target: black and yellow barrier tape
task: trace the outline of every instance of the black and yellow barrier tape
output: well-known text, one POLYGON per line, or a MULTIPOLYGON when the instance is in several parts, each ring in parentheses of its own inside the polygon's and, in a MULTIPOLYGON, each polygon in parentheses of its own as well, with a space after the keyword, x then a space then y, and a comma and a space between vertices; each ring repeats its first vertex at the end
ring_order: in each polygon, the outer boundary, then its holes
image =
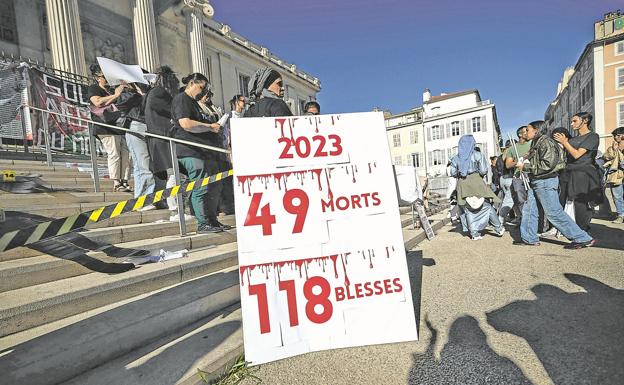
POLYGON ((34 243, 44 239, 61 235, 83 227, 90 223, 96 223, 107 219, 116 217, 124 213, 138 210, 144 207, 181 193, 189 193, 233 175, 233 170, 228 170, 205 178, 189 182, 132 199, 122 201, 90 211, 42 223, 38 225, 5 233, 0 238, 0 252, 34 243))

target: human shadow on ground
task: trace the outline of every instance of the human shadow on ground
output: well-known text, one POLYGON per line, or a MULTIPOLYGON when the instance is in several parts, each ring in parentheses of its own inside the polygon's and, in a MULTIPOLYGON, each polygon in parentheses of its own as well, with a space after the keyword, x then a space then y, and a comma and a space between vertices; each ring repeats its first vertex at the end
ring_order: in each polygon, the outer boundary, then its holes
POLYGON ((414 355, 408 378, 408 385, 436 385, 440 384, 473 385, 489 384, 522 385, 527 385, 531 384, 517 365, 507 358, 500 356, 488 345, 485 333, 481 329, 476 319, 470 316, 464 316, 455 320, 450 327, 448 341, 441 352, 439 361, 435 358, 434 351, 439 333, 427 319, 426 326, 430 330, 431 336, 426 352, 414 355))
MULTIPOLYGON (((71 261, 81 265, 90 271, 112 274, 121 273, 132 269, 136 266, 131 263, 121 263, 122 258, 126 258, 134 256, 144 256, 148 251, 139 249, 121 248, 102 242, 92 240, 76 232, 72 232, 59 236, 45 239, 27 246, 42 253, 54 256, 58 258, 71 261), (107 260, 100 259, 86 253, 97 251, 104 253, 107 260)), ((6 222, 0 225, 0 234, 20 229, 36 226, 41 223, 53 220, 54 218, 23 212, 11 211, 6 211, 6 222)))
POLYGON ((416 323, 418 331, 420 335, 420 317, 422 280, 422 270, 423 266, 433 266, 436 264, 434 259, 428 258, 423 258, 423 254, 421 250, 407 251, 407 258, 408 272, 409 276, 416 323))
POLYGON ((615 385, 623 384, 624 378, 624 290, 615 289, 595 279, 586 276, 574 274, 564 274, 569 281, 585 289, 585 292, 568 293, 555 286, 544 284, 535 285, 531 290, 537 298, 533 300, 516 301, 487 314, 488 323, 498 331, 511 333, 525 339, 540 360, 553 382, 557 385, 588 384, 615 385))

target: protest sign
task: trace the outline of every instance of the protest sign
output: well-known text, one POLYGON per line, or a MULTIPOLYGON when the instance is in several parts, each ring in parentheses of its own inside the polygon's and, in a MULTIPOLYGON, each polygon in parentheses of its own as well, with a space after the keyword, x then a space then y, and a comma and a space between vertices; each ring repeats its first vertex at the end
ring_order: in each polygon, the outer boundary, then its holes
POLYGON ((123 64, 108 58, 101 57, 97 57, 98 63, 108 83, 112 86, 118 85, 122 82, 129 83, 139 83, 148 84, 139 65, 131 65, 123 64))
POLYGON ((232 120, 232 133, 236 214, 241 292, 246 360, 258 364, 317 350, 415 340, 417 333, 399 214, 396 190, 382 113, 365 113, 281 118, 249 118, 232 120))

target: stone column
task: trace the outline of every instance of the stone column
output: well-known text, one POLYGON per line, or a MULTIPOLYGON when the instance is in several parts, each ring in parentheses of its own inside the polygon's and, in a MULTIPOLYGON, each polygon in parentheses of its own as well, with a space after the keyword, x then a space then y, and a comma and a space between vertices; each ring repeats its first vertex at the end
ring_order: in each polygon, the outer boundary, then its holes
POLYGON ((206 0, 184 0, 186 6, 185 10, 187 27, 187 32, 189 43, 190 59, 192 72, 199 72, 209 77, 209 72, 208 57, 206 53, 204 35, 203 20, 204 16, 212 17, 212 8, 206 0))
POLYGON ((155 71, 159 65, 159 59, 155 18, 153 7, 153 0, 134 0, 133 5, 133 27, 137 61, 139 66, 151 72, 155 71))
POLYGON ((51 50, 54 67, 60 70, 82 75, 87 75, 83 42, 79 15, 78 0, 46 0, 46 8, 50 39, 51 50))

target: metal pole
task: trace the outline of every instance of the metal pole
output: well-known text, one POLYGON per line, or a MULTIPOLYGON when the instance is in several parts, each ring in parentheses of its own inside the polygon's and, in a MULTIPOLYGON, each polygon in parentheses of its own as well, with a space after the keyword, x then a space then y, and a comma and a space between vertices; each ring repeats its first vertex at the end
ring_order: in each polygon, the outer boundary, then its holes
POLYGON ((94 129, 93 124, 89 123, 88 124, 89 140, 90 156, 93 173, 94 183, 94 188, 95 192, 100 192, 99 170, 98 165, 97 158, 96 139, 93 133, 94 129))
POLYGON ((27 106, 22 106, 20 113, 21 120, 21 124, 23 135, 23 141, 24 151, 27 155, 29 153, 28 142, 27 138, 26 117, 29 112, 27 109, 27 106))
POLYGON ((49 116, 47 112, 43 112, 41 113, 42 119, 43 131, 45 143, 46 155, 47 164, 48 166, 52 166, 53 165, 52 160, 51 147, 49 135, 49 127, 48 123, 49 116))
MULTIPOLYGON (((176 197, 177 201, 177 207, 179 219, 179 224, 180 236, 186 236, 186 228, 184 212, 184 204, 183 195, 179 192, 176 197)), ((176 145, 173 141, 169 141, 170 149, 172 160, 172 166, 174 171, 175 181, 176 185, 180 185, 180 176, 176 150, 176 145)))

